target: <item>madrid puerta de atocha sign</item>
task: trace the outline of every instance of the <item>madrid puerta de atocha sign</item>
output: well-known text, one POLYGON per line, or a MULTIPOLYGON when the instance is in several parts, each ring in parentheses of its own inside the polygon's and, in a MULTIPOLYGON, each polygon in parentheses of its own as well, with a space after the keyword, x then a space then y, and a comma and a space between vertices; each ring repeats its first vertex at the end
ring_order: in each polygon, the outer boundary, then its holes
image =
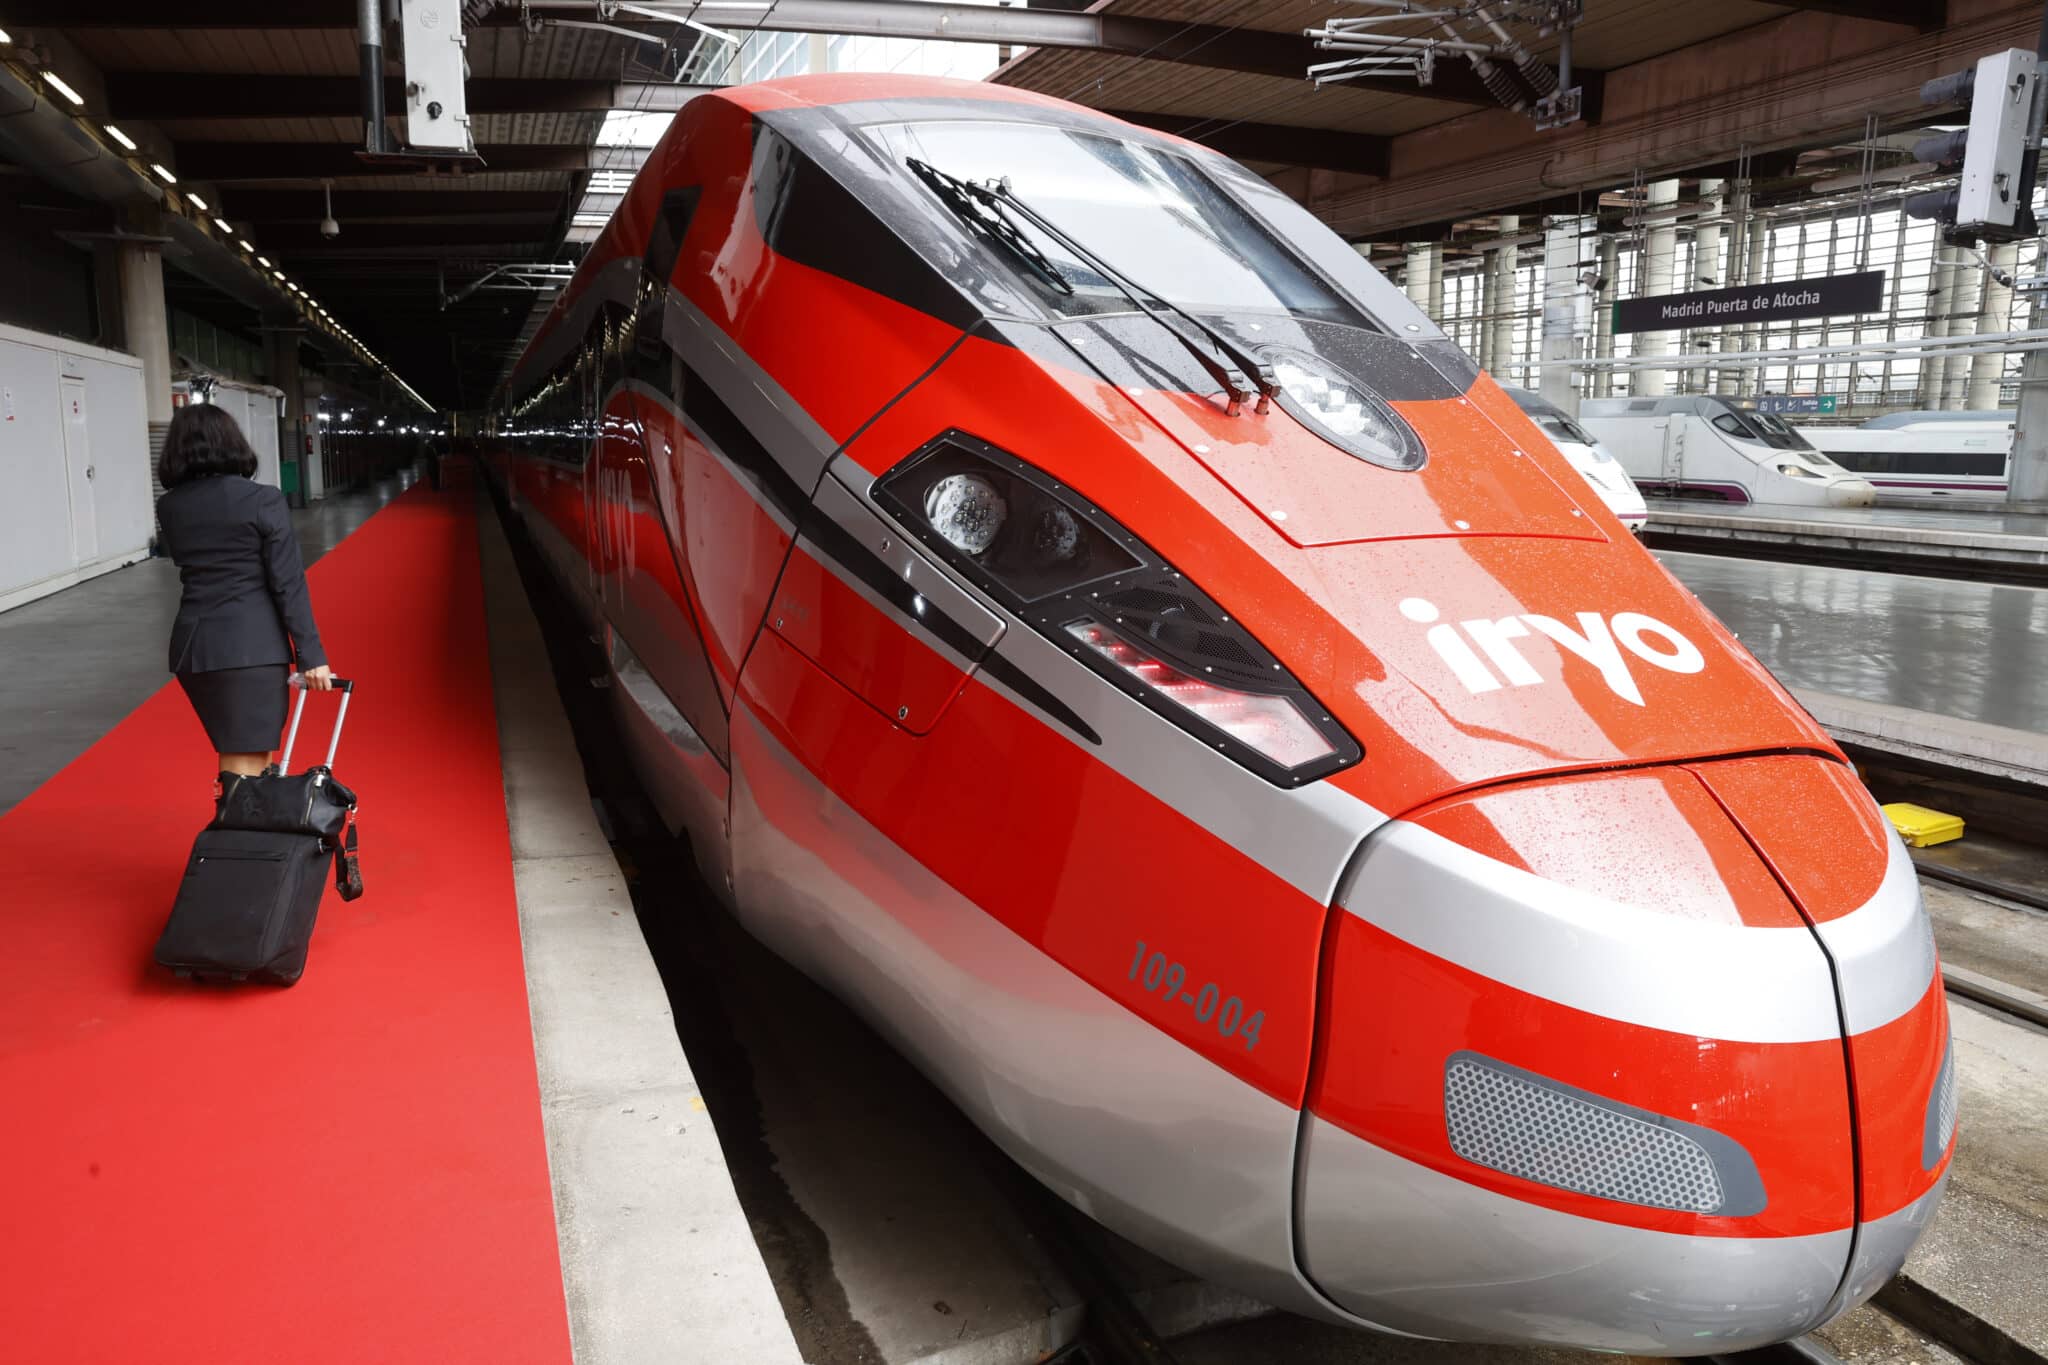
POLYGON ((1616 334, 1769 322, 1880 311, 1884 306, 1884 271, 1877 271, 1619 301, 1614 304, 1613 330, 1616 334))

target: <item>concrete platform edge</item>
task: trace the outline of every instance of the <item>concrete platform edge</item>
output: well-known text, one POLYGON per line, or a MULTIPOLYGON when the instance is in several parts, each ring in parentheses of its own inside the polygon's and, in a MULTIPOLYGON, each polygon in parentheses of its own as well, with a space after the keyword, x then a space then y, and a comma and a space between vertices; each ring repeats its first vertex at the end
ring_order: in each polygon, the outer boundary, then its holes
POLYGON ((638 929, 627 887, 589 805, 578 752, 552 682, 542 639, 493 510, 479 502, 479 538, 523 951, 573 1351, 578 1365, 637 1365, 684 1360, 742 1361, 767 1365, 801 1361, 677 1035, 663 984, 638 929))
POLYGON ((2048 735, 1994 726, 1856 698, 1795 688, 1794 696, 1839 743, 1856 745, 1881 752, 2048 789, 2048 735))

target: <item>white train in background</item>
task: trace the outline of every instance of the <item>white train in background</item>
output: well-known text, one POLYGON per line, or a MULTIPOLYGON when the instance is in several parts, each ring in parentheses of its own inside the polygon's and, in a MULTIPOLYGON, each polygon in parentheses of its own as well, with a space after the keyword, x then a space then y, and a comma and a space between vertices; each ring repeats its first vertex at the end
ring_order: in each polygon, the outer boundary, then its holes
POLYGON ((1608 447, 1638 487, 1655 493, 1732 502, 1834 507, 1867 507, 1876 501, 1876 489, 1868 479, 1834 462, 1779 417, 1757 411, 1754 403, 1711 395, 1680 395, 1663 397, 1588 399, 1581 402, 1578 423, 1608 447))
POLYGON ((1640 535, 1647 519, 1647 506, 1633 481, 1611 452, 1561 409, 1530 390, 1505 385, 1503 389, 1557 448, 1629 530, 1640 535))
POLYGON ((2016 411, 1913 411, 1890 414, 1854 427, 1800 427, 1796 429, 1812 445, 1835 462, 1873 483, 1881 495, 1910 496, 2002 497, 2006 491, 2016 411))

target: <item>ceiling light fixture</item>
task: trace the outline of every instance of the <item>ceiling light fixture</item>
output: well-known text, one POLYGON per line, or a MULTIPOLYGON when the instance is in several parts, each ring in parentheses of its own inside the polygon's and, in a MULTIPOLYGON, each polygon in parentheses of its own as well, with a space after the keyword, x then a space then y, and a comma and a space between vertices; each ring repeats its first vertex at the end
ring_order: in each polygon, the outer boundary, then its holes
POLYGON ((13 41, 10 34, 5 29, 0 29, 0 44, 12 44, 13 41))
POLYGON ((66 98, 76 106, 82 106, 85 102, 84 97, 53 72, 46 71, 41 74, 44 82, 66 98))
POLYGON ((108 135, 128 151, 138 151, 138 144, 115 125, 108 124, 103 126, 108 135))
POLYGON ((216 217, 212 220, 219 230, 225 234, 232 235, 233 230, 230 224, 220 217, 216 217))
MULTIPOLYGON (((266 257, 259 255, 255 258, 258 264, 266 268, 272 268, 272 262, 266 257)), ((243 244, 245 247, 249 245, 245 242, 243 244)))
POLYGON ((203 212, 210 210, 210 204, 198 194, 188 191, 186 197, 191 203, 203 212))
POLYGON ((152 163, 151 167, 155 174, 166 183, 174 185, 177 183, 177 177, 169 170, 160 163, 152 163))
POLYGON ((323 180, 325 195, 325 215, 317 227, 323 237, 332 238, 340 236, 341 229, 332 212, 331 192, 333 183, 331 179, 323 180))
POLYGON ((252 244, 245 239, 238 239, 238 245, 243 249, 253 254, 255 250, 252 244))

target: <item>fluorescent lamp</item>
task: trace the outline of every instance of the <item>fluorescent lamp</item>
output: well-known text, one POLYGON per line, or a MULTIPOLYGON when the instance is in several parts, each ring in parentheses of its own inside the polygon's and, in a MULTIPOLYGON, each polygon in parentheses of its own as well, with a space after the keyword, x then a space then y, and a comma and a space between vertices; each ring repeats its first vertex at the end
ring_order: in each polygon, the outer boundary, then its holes
POLYGON ((10 34, 5 29, 0 29, 0 44, 11 44, 13 41, 10 34))
POLYGON ((197 194, 187 191, 186 196, 187 200, 203 212, 211 210, 208 202, 197 194))
POLYGON ((165 183, 175 185, 177 181, 177 177, 160 163, 152 163, 152 169, 165 183))
MULTIPOLYGON (((272 268, 272 263, 268 258, 258 255, 256 258, 257 263, 266 268, 272 268)), ((243 243, 244 247, 249 244, 243 243)))
POLYGON ((45 83, 62 95, 75 105, 82 106, 85 102, 84 97, 81 95, 54 73, 45 71, 41 75, 45 83))
POLYGON ((216 217, 212 220, 219 230, 225 234, 232 235, 233 231, 232 227, 222 218, 216 217))
POLYGON ((103 125, 105 130, 116 142, 129 151, 134 151, 138 149, 137 144, 124 132, 116 126, 109 124, 103 125))
POLYGON ((283 272, 280 270, 273 268, 272 272, 275 277, 281 281, 286 278, 283 272))
POLYGON ((254 253, 255 249, 252 244, 244 239, 238 239, 238 245, 246 251, 254 253))

